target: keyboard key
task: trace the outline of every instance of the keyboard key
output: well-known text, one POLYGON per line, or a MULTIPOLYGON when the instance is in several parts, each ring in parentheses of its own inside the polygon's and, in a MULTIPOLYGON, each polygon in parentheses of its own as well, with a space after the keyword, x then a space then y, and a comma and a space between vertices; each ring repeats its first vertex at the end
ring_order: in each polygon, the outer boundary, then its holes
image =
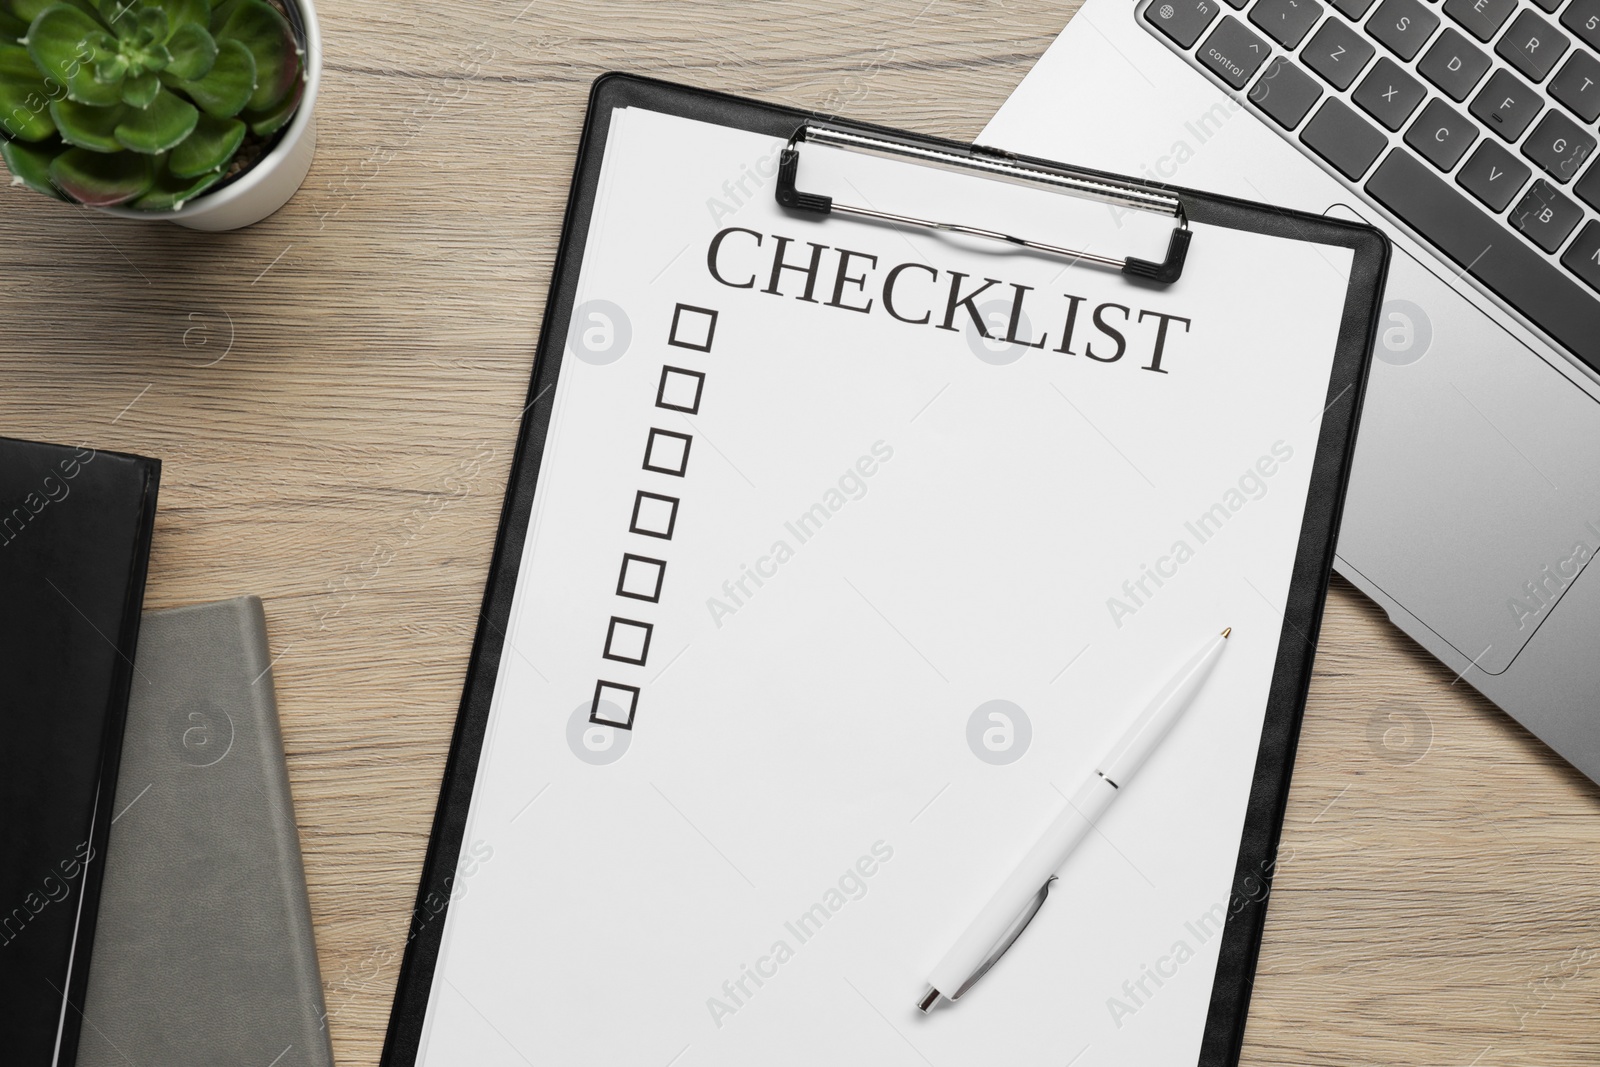
POLYGON ((1445 0, 1444 12, 1480 41, 1488 42, 1516 9, 1517 0, 1445 0))
POLYGON ((1366 25, 1367 30, 1383 44, 1405 60, 1410 60, 1415 56, 1439 24, 1439 17, 1417 0, 1384 0, 1366 25))
POLYGON ((1508 217, 1512 225, 1526 235, 1546 252, 1555 252, 1583 216, 1582 208, 1541 178, 1527 192, 1508 217))
POLYGON ((1385 57, 1379 59, 1353 94, 1352 99, 1363 110, 1370 114, 1391 131, 1398 131, 1427 95, 1427 90, 1390 59, 1385 57))
POLYGON ((1489 214, 1404 149, 1394 149, 1377 168, 1365 185, 1368 192, 1465 270, 1594 369, 1600 370, 1600 300, 1524 243, 1510 237, 1499 219, 1489 214))
POLYGON ((1600 0, 1572 0, 1562 15, 1560 20, 1562 25, 1575 34, 1592 48, 1600 50, 1600 0))
POLYGON ((1376 0, 1331 0, 1334 7, 1352 21, 1359 21, 1376 0))
POLYGON ((1600 222, 1591 221, 1584 228, 1562 258, 1561 263, 1576 274, 1594 289, 1600 290, 1600 222))
POLYGON ((1490 58, 1454 29, 1446 28, 1418 64, 1418 72, 1458 103, 1464 101, 1492 64, 1490 58))
POLYGON ((1220 10, 1215 0, 1158 0, 1146 9, 1144 17, 1154 27, 1182 48, 1191 48, 1220 10))
POLYGON ((1291 130, 1297 126, 1324 92, 1315 81, 1286 57, 1279 56, 1269 65, 1248 94, 1249 98, 1283 128, 1291 130))
POLYGON ((1302 51, 1301 56, 1305 63, 1337 89, 1347 89, 1376 51, 1372 45, 1339 20, 1330 18, 1325 21, 1302 51))
POLYGON ((1231 15, 1224 17, 1197 53, 1200 62, 1232 88, 1239 89, 1248 81, 1271 52, 1270 46, 1231 15))
POLYGON ((1471 121, 1441 100, 1432 100, 1405 135, 1405 141, 1441 170, 1450 171, 1478 136, 1478 130, 1471 121))
POLYGON ((1536 84, 1543 80, 1570 46, 1570 40, 1552 25, 1532 11, 1523 10, 1497 44, 1495 51, 1536 84))
POLYGON ((1550 110, 1541 120, 1522 147, 1522 153, 1564 185, 1577 174, 1596 147, 1595 139, 1558 111, 1550 110))
POLYGON ((1547 13, 1553 13, 1561 6, 1562 0, 1532 0, 1536 5, 1547 13))
POLYGON ((1384 134, 1338 99, 1331 98, 1325 102, 1300 135, 1300 140, 1351 180, 1359 179, 1388 144, 1384 134))
POLYGON ((1589 167, 1582 179, 1574 187, 1575 194, 1592 208, 1600 211, 1600 162, 1589 167))
POLYGON ((1536 115, 1543 109, 1543 100, 1537 93, 1508 72, 1502 70, 1495 73, 1470 106, 1471 113, 1507 142, 1517 141, 1536 115))
POLYGON ((1259 0, 1250 11, 1249 19, 1285 47, 1291 49, 1296 48, 1323 14, 1324 8, 1314 0, 1259 0))
POLYGON ((1249 0, 1228 0, 1228 3, 1237 10, 1241 10, 1249 4, 1249 0))
POLYGON ((1485 139, 1456 176, 1458 182, 1493 211, 1503 212, 1531 175, 1531 169, 1494 141, 1485 139))
POLYGON ((1551 95, 1587 122, 1594 123, 1600 116, 1600 60, 1586 50, 1580 49, 1572 54, 1549 86, 1551 95))

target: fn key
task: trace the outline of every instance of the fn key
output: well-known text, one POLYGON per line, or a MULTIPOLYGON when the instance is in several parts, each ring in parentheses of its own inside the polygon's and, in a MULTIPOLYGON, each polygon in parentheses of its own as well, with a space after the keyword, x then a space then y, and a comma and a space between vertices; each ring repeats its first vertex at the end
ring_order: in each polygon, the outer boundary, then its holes
POLYGON ((1270 48, 1254 33, 1248 29, 1236 18, 1229 16, 1224 18, 1197 53, 1200 62, 1233 89, 1240 89, 1246 84, 1270 53, 1270 48))

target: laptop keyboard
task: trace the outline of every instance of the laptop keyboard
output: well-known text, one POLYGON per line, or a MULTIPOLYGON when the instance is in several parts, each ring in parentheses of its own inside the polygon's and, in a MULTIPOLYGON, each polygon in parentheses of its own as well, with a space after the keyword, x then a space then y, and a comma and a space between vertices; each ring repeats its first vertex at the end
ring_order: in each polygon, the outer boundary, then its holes
POLYGON ((1594 369, 1600 371, 1600 163, 1596 157, 1600 99, 1600 0, 1262 0, 1147 0, 1139 16, 1155 33, 1222 85, 1243 95, 1301 150, 1317 158, 1594 369))

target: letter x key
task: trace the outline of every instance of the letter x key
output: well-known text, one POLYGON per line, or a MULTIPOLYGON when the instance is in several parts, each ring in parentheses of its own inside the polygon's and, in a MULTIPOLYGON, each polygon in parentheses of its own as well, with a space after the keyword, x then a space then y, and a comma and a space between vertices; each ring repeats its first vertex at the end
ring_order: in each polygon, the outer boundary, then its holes
POLYGON ((1426 91, 1420 83, 1389 58, 1382 57, 1354 92, 1353 99, 1356 104, 1391 131, 1399 130, 1426 95, 1426 91))

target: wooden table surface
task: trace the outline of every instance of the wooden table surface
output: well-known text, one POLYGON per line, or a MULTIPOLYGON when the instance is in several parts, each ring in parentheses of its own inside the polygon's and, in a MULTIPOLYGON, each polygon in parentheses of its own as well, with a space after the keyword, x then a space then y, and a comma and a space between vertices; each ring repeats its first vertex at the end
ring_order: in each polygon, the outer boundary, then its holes
MULTIPOLYGON (((146 605, 160 608, 254 592, 264 598, 336 1058, 347 1067, 376 1064, 473 632, 562 217, 588 86, 601 71, 623 69, 970 140, 1066 22, 1075 4, 1012 0, 821 0, 771 2, 320 0, 327 56, 317 161, 301 194, 277 216, 244 232, 217 236, 96 216, 16 188, 0 188, 0 433, 144 453, 166 461, 146 605)), ((1350 586, 1336 581, 1323 631, 1246 1042, 1247 1065, 1574 1065, 1600 1062, 1600 791, 1411 643, 1350 586)))

